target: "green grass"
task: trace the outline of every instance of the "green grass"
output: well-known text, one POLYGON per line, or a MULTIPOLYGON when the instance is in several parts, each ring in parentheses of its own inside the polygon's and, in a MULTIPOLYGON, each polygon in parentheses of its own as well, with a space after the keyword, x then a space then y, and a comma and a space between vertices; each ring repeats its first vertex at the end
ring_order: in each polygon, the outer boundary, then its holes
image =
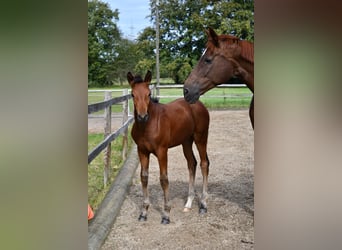
MULTIPOLYGON (((239 95, 252 94, 248 88, 214 88, 206 93, 200 97, 200 99, 208 109, 226 109, 233 108, 231 109, 242 108, 248 108, 252 97, 247 96, 229 97, 220 97, 226 95, 239 95), (214 98, 209 96, 221 96, 214 98)), ((176 96, 181 97, 183 96, 182 89, 160 89, 160 96, 176 96)), ((176 97, 171 98, 161 98, 160 101, 162 103, 167 103, 175 99, 176 97)))
MULTIPOLYGON (((104 92, 100 91, 102 92, 88 92, 88 104, 91 104, 100 102, 104 101, 104 92)), ((117 113, 118 113, 122 112, 122 104, 116 104, 112 106, 112 112, 117 113)), ((113 92, 112 93, 112 98, 122 96, 124 92, 120 91, 120 92, 115 91, 113 92)), ((91 114, 103 114, 104 112, 104 110, 99 111, 91 114)), ((130 108, 132 111, 133 107, 132 102, 128 102, 130 103, 130 108)), ((126 86, 126 88, 131 88, 128 86, 126 86)), ((100 89, 103 90, 107 90, 105 89, 100 89)), ((110 90, 114 90, 112 89, 107 89, 110 90)), ((122 90, 122 88, 119 89, 122 90)), ((113 88, 116 89, 118 88, 113 88)))
MULTIPOLYGON (((104 161, 104 154, 102 151, 88 166, 88 203, 96 210, 102 201, 108 191, 110 186, 114 180, 122 165, 123 165, 122 152, 122 136, 121 135, 111 143, 111 163, 110 174, 108 182, 106 187, 104 187, 103 179, 104 161)), ((94 134, 88 134, 88 152, 89 152, 102 141, 103 141, 104 137, 103 133, 98 133, 94 134)), ((129 133, 129 139, 128 137, 129 151, 132 145, 132 140, 130 137, 130 130, 129 133)))
MULTIPOLYGON (((250 90, 245 87, 243 88, 214 88, 209 91, 200 97, 200 100, 205 104, 207 108, 211 109, 248 108, 250 103, 251 97, 246 96, 232 97, 221 97, 225 95, 238 95, 251 94, 250 90), (212 98, 209 96, 220 96, 220 97, 212 98)), ((164 96, 173 96, 171 97, 165 97, 160 98, 160 103, 167 103, 175 99, 183 96, 183 89, 160 89, 159 95, 164 96)), ((88 104, 93 103, 99 102, 104 100, 104 92, 97 92, 95 93, 88 93, 88 104)), ((112 112, 122 112, 122 104, 112 105, 112 112)), ((113 97, 122 95, 122 92, 113 92, 112 95, 113 97)), ((130 110, 134 110, 133 109, 132 101, 129 101, 130 105, 130 110)), ((104 111, 100 111, 94 114, 103 114, 104 111)), ((128 88, 130 86, 123 86, 128 88)))

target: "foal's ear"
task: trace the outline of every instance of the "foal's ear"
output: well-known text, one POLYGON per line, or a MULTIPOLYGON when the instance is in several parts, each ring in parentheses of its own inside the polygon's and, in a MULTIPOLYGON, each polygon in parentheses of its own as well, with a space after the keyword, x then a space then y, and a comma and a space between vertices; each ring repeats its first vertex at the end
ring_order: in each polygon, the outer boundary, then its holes
POLYGON ((208 38, 208 40, 212 42, 215 46, 215 47, 219 47, 218 35, 216 33, 211 27, 208 27, 208 31, 207 29, 206 31, 208 38))
POLYGON ((130 85, 133 83, 134 77, 131 72, 128 72, 127 75, 127 79, 130 85))
POLYGON ((150 83, 152 78, 152 74, 150 70, 148 70, 145 76, 144 82, 149 83, 150 83))

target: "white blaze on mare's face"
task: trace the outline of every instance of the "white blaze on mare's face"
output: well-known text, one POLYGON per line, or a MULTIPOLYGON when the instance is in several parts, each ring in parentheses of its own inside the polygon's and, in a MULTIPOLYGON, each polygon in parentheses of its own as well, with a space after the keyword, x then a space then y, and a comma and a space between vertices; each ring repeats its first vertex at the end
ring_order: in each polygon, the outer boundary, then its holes
POLYGON ((202 54, 201 57, 203 57, 207 50, 207 47, 202 54))

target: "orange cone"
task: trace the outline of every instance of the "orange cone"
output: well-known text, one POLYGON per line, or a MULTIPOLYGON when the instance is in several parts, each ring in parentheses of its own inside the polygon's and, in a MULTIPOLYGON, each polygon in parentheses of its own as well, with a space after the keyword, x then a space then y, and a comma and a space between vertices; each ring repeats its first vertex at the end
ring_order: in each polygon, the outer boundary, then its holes
POLYGON ((94 217, 94 213, 92 209, 88 203, 88 220, 90 220, 94 217))

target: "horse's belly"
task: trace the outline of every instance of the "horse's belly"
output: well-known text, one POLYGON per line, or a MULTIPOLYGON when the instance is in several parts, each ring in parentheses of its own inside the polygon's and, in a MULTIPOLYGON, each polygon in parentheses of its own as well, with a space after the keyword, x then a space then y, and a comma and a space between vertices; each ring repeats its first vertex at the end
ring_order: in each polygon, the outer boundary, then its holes
POLYGON ((191 121, 187 123, 183 124, 178 124, 179 127, 178 128, 171 131, 170 134, 170 138, 169 147, 173 147, 184 143, 185 141, 190 140, 194 133, 194 126, 191 121))

